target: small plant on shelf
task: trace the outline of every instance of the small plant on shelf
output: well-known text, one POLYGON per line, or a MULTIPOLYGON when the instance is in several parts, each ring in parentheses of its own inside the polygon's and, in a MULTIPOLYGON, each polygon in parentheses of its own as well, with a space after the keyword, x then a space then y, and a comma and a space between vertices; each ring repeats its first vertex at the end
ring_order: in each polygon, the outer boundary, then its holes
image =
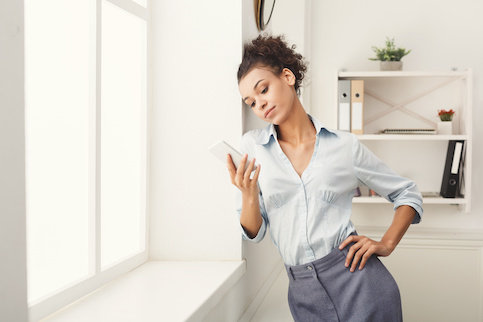
POLYGON ((438 111, 438 115, 440 119, 440 123, 439 121, 437 125, 438 127, 438 133, 441 134, 449 135, 453 134, 452 124, 452 120, 455 113, 455 110, 451 109, 447 110, 442 109, 438 111))
POLYGON ((375 46, 372 47, 372 50, 375 52, 376 56, 375 58, 369 58, 370 60, 377 61, 399 61, 405 56, 409 54, 411 50, 408 51, 404 48, 396 48, 394 42, 394 38, 387 38, 386 43, 386 47, 379 48, 375 46))
POLYGON ((381 70, 385 71, 388 70, 402 70, 402 64, 401 60, 404 56, 408 55, 411 51, 404 48, 396 48, 394 42, 394 38, 391 39, 387 37, 386 42, 386 46, 380 48, 372 45, 372 49, 375 53, 377 57, 371 58, 368 60, 380 61, 381 70))
POLYGON ((438 115, 441 121, 445 122, 452 121, 453 117, 453 116, 455 113, 456 112, 452 109, 451 109, 447 111, 443 109, 438 111, 438 115))

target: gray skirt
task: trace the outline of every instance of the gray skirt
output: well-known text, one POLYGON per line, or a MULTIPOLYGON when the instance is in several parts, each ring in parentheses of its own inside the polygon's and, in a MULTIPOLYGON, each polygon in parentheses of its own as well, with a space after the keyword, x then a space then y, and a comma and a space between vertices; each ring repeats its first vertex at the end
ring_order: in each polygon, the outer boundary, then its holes
POLYGON ((362 270, 356 269, 353 273, 343 265, 351 244, 342 250, 335 249, 325 257, 303 265, 291 266, 286 265, 287 272, 289 277, 289 291, 288 295, 289 305, 293 317, 296 322, 314 322, 318 321, 331 322, 398 322, 402 321, 401 299, 398 287, 393 277, 375 254, 371 256, 362 270))

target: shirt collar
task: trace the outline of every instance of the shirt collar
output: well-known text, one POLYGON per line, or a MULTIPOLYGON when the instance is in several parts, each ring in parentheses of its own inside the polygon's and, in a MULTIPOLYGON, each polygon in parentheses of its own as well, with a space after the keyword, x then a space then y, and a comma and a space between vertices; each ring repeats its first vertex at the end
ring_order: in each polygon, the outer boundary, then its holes
MULTIPOLYGON (((256 138, 256 143, 260 145, 264 145, 268 143, 272 137, 277 140, 277 133, 274 124, 269 124, 269 125, 262 129, 261 130, 256 138)), ((316 130, 316 136, 317 134, 318 136, 322 129, 330 133, 332 133, 338 136, 339 135, 335 132, 330 130, 325 127, 315 118, 308 114, 308 115, 314 126, 316 130)))

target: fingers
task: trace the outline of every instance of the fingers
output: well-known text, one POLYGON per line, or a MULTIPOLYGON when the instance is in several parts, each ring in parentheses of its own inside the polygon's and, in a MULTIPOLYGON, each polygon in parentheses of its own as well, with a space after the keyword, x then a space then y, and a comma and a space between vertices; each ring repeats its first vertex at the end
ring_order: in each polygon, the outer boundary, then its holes
POLYGON ((362 236, 350 236, 342 243, 339 248, 342 249, 346 247, 350 242, 356 242, 349 249, 346 258, 345 263, 345 267, 350 267, 350 271, 354 272, 359 264, 359 270, 362 270, 365 266, 367 262, 372 255, 377 253, 378 245, 379 243, 372 240, 366 237, 362 236))
POLYGON ((244 179, 247 184, 249 183, 251 174, 253 170, 255 161, 255 158, 251 158, 253 159, 250 161, 246 170, 244 173, 244 179))
POLYGON ((365 266, 365 265, 369 259, 374 253, 371 249, 370 247, 364 254, 362 257, 362 259, 359 266, 359 270, 362 270, 365 266))
POLYGON ((245 154, 242 158, 239 166, 236 172, 238 176, 242 176, 243 178, 244 171, 245 169, 248 156, 248 154, 245 154))
POLYGON ((260 171, 260 165, 257 165, 256 170, 255 167, 255 158, 252 158, 247 166, 248 154, 243 155, 238 168, 235 167, 233 160, 229 154, 227 156, 227 167, 230 174, 230 178, 232 183, 233 184, 243 191, 257 188, 257 182, 260 171), (255 172, 251 179, 251 175, 255 168, 255 172))
POLYGON ((351 235, 342 242, 339 247, 340 250, 344 249, 345 247, 351 243, 356 242, 360 239, 360 236, 355 235, 351 235))
POLYGON ((258 180, 258 179, 261 167, 259 163, 256 168, 256 170, 252 180, 254 180, 256 183, 258 180))
POLYGON ((248 155, 246 153, 242 158, 238 167, 236 170, 234 181, 236 182, 234 183, 238 188, 242 189, 245 183, 244 180, 244 170, 245 168, 248 155))
POLYGON ((235 166, 232 159, 230 154, 227 154, 227 167, 230 175, 231 183, 234 184, 235 184, 236 167, 235 166))
POLYGON ((367 244, 363 244, 356 252, 353 258, 352 263, 350 270, 352 273, 356 270, 358 263, 359 265, 359 270, 362 270, 364 266, 368 259, 372 254, 369 249, 371 247, 367 244), (360 260, 360 265, 359 263, 360 260))
POLYGON ((350 271, 353 272, 354 272, 356 266, 359 260, 358 257, 356 257, 358 251, 361 247, 362 245, 359 243, 357 243, 355 244, 349 248, 348 254, 346 257, 345 263, 345 267, 349 267, 351 264, 352 262, 352 266, 350 267, 350 271))

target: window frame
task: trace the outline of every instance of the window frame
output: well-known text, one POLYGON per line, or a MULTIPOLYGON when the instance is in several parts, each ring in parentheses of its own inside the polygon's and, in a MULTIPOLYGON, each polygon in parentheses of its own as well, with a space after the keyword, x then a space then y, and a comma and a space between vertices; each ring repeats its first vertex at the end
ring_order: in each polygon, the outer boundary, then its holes
POLYGON ((151 131, 149 119, 152 109, 152 72, 149 68, 152 64, 151 45, 152 41, 151 30, 151 0, 147 0, 146 8, 131 0, 91 0, 91 20, 89 33, 91 38, 90 59, 89 96, 89 159, 88 163, 89 179, 89 229, 89 271, 88 276, 72 283, 63 288, 34 301, 28 303, 29 309, 29 320, 34 321, 42 319, 120 276, 148 261, 149 202, 148 203, 149 185, 150 135, 151 131), (101 240, 100 185, 101 151, 100 141, 101 125, 101 68, 102 24, 102 1, 107 1, 145 21, 146 25, 147 52, 146 63, 146 108, 142 114, 145 134, 145 152, 142 156, 144 167, 142 173, 144 195, 142 199, 144 214, 141 238, 142 250, 102 270, 101 265, 101 240))

